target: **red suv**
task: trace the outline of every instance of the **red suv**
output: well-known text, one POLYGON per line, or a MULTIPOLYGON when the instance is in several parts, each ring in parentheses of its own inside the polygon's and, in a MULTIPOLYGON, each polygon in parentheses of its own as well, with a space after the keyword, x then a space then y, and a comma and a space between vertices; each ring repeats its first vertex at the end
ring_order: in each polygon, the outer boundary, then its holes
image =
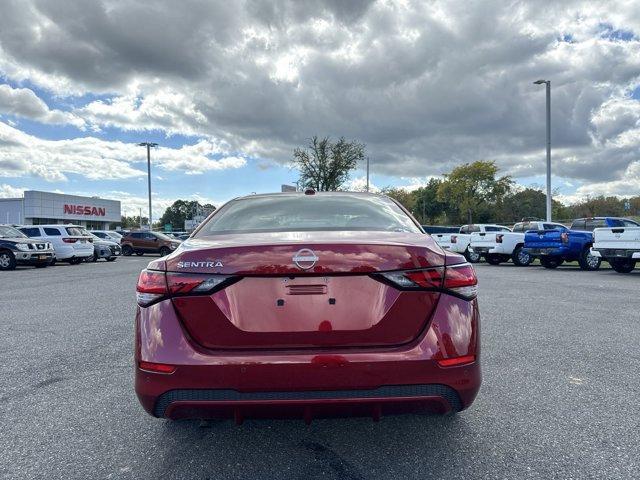
POLYGON ((481 384, 477 284, 474 268, 461 255, 443 251, 401 206, 387 196, 340 192, 322 193, 252 195, 228 202, 199 227, 177 252, 151 263, 141 272, 137 285, 135 392, 146 411, 155 417, 184 418, 233 417, 238 423, 250 416, 299 416, 310 422, 314 416, 339 414, 380 416, 399 412, 457 412, 471 405, 481 384))

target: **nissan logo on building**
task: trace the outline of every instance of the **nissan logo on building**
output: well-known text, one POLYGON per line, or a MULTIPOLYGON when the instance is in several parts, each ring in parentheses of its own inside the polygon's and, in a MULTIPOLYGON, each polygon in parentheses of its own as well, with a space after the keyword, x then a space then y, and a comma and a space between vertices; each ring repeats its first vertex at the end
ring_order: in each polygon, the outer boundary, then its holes
POLYGON ((295 264, 299 268, 303 270, 308 270, 314 267, 318 259, 318 258, 312 250, 304 248, 300 250, 294 255, 292 259, 295 264))

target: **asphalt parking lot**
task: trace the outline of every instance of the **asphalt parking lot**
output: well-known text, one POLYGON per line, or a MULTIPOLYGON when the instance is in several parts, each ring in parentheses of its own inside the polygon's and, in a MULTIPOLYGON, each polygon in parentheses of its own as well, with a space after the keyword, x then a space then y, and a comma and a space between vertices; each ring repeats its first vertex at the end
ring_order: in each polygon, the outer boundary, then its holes
POLYGON ((240 427, 231 422, 168 421, 151 418, 139 406, 132 387, 134 288, 138 272, 151 258, 120 258, 115 262, 0 272, 1 336, 0 446, 2 453, 0 477, 13 479, 44 478, 226 479, 321 478, 332 479, 413 478, 639 478, 640 416, 636 405, 640 394, 640 326, 640 269, 626 276, 607 270, 585 273, 572 266, 553 271, 532 267, 478 265, 482 327, 483 387, 473 407, 455 416, 413 416, 385 417, 378 424, 367 418, 315 420, 309 427, 301 420, 248 420, 240 427))

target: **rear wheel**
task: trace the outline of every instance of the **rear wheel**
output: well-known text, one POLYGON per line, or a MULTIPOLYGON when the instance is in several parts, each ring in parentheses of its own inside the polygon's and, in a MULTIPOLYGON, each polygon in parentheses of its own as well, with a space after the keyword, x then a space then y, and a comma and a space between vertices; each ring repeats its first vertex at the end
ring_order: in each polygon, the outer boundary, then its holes
POLYGON ((636 261, 629 259, 613 259, 609 261, 611 266, 616 272, 621 273, 629 273, 634 270, 636 265, 636 261))
POLYGON ((518 266, 527 266, 531 264, 533 260, 533 258, 530 254, 525 251, 522 245, 517 246, 513 253, 512 258, 513 263, 518 266))
POLYGON ((98 258, 97 252, 96 254, 95 251, 92 257, 91 256, 89 261, 93 262, 97 262, 98 258))
POLYGON ((142 256, 144 253, 141 251, 137 251, 135 252, 137 256, 142 256))
POLYGON ((491 265, 498 265, 501 263, 502 259, 500 255, 492 254, 487 254, 485 257, 486 261, 491 265))
POLYGON ((601 264, 601 258, 596 256, 592 255, 589 247, 586 247, 582 252, 578 261, 581 269, 587 271, 594 271, 599 269, 601 264))
POLYGON ((16 268, 16 261, 15 257, 12 252, 8 251, 0 251, 0 270, 12 270, 16 268))
POLYGON ((469 251, 469 249, 467 249, 464 254, 464 255, 468 262, 472 263, 476 263, 480 261, 482 256, 478 253, 469 251))
POLYGON ((124 245, 122 248, 122 254, 125 256, 131 256, 133 253, 133 248, 129 245, 124 245))
POLYGON ((162 247, 159 252, 161 257, 162 257, 166 256, 170 254, 170 249, 166 247, 162 247))
POLYGON ((556 257, 541 257, 540 261, 542 266, 549 269, 554 269, 561 265, 563 262, 562 260, 556 257))
POLYGON ((112 262, 116 260, 117 257, 115 256, 113 256, 111 257, 105 259, 109 262, 112 262))
POLYGON ((80 264, 83 260, 83 258, 71 258, 73 259, 69 259, 68 261, 70 265, 76 265, 80 264))

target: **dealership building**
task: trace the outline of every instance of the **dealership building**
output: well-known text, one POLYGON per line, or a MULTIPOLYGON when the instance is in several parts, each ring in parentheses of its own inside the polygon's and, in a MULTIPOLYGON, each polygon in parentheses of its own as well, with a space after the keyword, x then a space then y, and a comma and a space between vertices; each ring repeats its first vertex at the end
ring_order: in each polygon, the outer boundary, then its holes
POLYGON ((0 223, 28 225, 49 224, 66 224, 71 223, 83 226, 89 229, 108 229, 121 222, 121 201, 97 198, 38 191, 25 191, 22 198, 0 198, 0 223))

